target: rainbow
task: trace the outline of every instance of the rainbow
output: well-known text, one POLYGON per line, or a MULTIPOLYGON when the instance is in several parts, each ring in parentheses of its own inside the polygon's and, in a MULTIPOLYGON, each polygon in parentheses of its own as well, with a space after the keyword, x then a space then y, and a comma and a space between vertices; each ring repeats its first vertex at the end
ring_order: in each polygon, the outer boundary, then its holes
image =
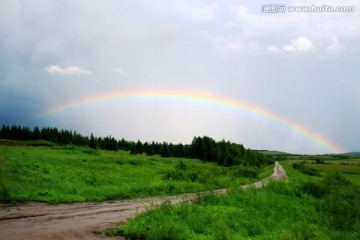
POLYGON ((323 148, 328 152, 333 153, 340 153, 344 150, 331 141, 320 134, 297 123, 291 120, 256 106, 244 102, 236 101, 232 99, 203 93, 186 91, 166 90, 151 90, 144 90, 121 92, 110 92, 88 96, 60 104, 44 110, 34 115, 31 119, 41 118, 55 114, 76 107, 114 100, 148 99, 152 98, 173 99, 187 101, 203 102, 237 110, 248 113, 255 116, 263 118, 269 121, 286 127, 312 141, 323 148))

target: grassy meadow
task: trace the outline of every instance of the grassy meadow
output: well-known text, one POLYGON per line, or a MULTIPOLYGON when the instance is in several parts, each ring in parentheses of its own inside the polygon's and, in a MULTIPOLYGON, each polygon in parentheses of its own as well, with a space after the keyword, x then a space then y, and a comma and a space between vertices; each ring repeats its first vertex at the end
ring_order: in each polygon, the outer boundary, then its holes
POLYGON ((167 203, 143 213, 127 223, 106 231, 107 235, 121 235, 129 239, 200 239, 317 239, 360 239, 360 159, 356 157, 336 160, 328 156, 287 156, 281 163, 288 173, 288 179, 281 182, 272 182, 266 188, 258 189, 240 190, 237 186, 255 181, 271 174, 273 170, 273 165, 264 166, 257 168, 246 166, 223 167, 213 163, 193 159, 165 158, 158 156, 132 155, 124 151, 95 150, 87 147, 56 144, 45 141, 9 141, 1 140, 0 145, 0 202, 39 201, 53 203, 66 202, 98 201, 153 196, 170 195, 224 188, 232 189, 227 196, 216 196, 211 193, 205 196, 200 196, 194 204, 186 203, 174 206, 167 203))
POLYGON ((317 175, 324 176, 331 173, 340 173, 348 179, 353 183, 360 186, 360 156, 351 156, 346 159, 340 159, 334 160, 334 157, 324 156, 318 156, 314 157, 304 156, 301 157, 297 156, 298 157, 288 158, 290 159, 285 161, 291 165, 296 164, 302 164, 305 168, 314 170, 317 175))
POLYGON ((210 195, 199 198, 195 204, 183 204, 176 206, 165 204, 158 208, 149 211, 138 216, 133 220, 116 228, 107 230, 108 235, 121 235, 129 239, 211 239, 284 239, 360 239, 360 189, 357 184, 360 174, 352 174, 353 178, 350 182, 346 175, 333 171, 316 175, 307 175, 294 168, 291 162, 282 162, 282 166, 286 169, 289 179, 283 182, 274 182, 264 189, 252 189, 245 191, 235 189, 227 196, 218 196, 210 195))
POLYGON ((232 187, 251 182, 257 179, 271 174, 273 166, 266 166, 262 169, 247 167, 221 167, 214 163, 204 162, 193 159, 165 158, 158 156, 132 155, 124 151, 95 150, 90 148, 71 145, 60 145, 44 141, 26 142, 6 141, 2 140, 0 144, 0 201, 5 202, 39 201, 46 202, 71 202, 96 201, 165 195, 232 187))

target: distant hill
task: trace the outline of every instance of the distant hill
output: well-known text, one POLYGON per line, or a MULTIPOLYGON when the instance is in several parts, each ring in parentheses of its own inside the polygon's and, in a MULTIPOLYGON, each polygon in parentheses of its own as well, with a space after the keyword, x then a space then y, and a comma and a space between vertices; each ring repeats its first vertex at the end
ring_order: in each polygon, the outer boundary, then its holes
POLYGON ((288 153, 274 150, 256 150, 259 152, 265 155, 294 155, 292 154, 288 153))
MULTIPOLYGON (((294 154, 280 151, 274 150, 255 150, 265 155, 281 155, 286 156, 284 155, 291 156, 296 156, 299 154, 294 154)), ((342 153, 334 154, 327 154, 313 155, 309 154, 308 156, 360 156, 360 151, 355 151, 353 152, 342 153)), ((306 153, 305 155, 307 155, 306 153)))
POLYGON ((344 153, 338 155, 354 156, 360 156, 360 152, 347 152, 349 153, 344 153))

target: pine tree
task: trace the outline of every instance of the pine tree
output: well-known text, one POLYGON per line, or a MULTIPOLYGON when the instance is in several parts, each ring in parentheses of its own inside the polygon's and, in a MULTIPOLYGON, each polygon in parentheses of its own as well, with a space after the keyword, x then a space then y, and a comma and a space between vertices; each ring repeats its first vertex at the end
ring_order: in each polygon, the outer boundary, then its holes
POLYGON ((136 155, 137 154, 136 149, 136 143, 134 142, 130 142, 129 144, 130 154, 132 155, 136 155))
POLYGON ((37 126, 33 129, 33 133, 32 136, 33 140, 37 140, 41 138, 40 133, 40 131, 38 127, 37 126))
POLYGON ((165 157, 166 158, 170 156, 169 144, 165 142, 162 144, 161 151, 161 157, 165 157))
POLYGON ((135 150, 137 154, 142 154, 143 152, 143 145, 141 141, 139 139, 136 144, 136 150, 135 150))
POLYGON ((118 141, 118 149, 128 151, 129 149, 128 145, 129 145, 127 141, 123 138, 122 139, 118 141))
POLYGON ((98 148, 96 146, 96 141, 94 135, 93 137, 93 133, 91 133, 89 143, 89 147, 94 149, 98 148))
POLYGON ((9 137, 10 133, 10 127, 5 125, 5 123, 2 127, 1 131, 0 138, 4 139, 11 138, 9 137))

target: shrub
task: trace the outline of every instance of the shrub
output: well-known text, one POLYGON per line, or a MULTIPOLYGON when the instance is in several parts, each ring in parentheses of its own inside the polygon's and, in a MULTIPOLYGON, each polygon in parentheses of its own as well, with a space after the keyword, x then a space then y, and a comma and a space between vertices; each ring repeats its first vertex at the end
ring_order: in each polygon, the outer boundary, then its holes
POLYGON ((337 193, 334 192, 325 196, 321 209, 326 216, 331 226, 335 228, 340 230, 351 231, 354 225, 360 223, 360 209, 359 205, 360 199, 360 193, 357 187, 351 186, 353 187, 339 188, 337 193))
POLYGON ((175 170, 169 170, 171 171, 167 171, 163 176, 162 179, 165 180, 188 180, 188 179, 184 172, 183 171, 175 170))
POLYGON ((11 201, 11 197, 9 189, 5 186, 1 186, 0 191, 0 202, 9 202, 11 201))
POLYGON ((306 182, 301 185, 300 189, 304 192, 322 200, 318 204, 318 210, 321 212, 323 221, 331 227, 341 231, 349 232, 353 231, 356 226, 360 225, 360 189, 356 186, 351 184, 351 182, 342 175, 338 173, 333 173, 325 177, 322 182, 317 183, 313 182, 306 182))
POLYGON ((314 176, 320 176, 319 172, 316 169, 305 166, 303 163, 294 163, 293 166, 293 168, 298 170, 303 173, 307 175, 314 176))
POLYGON ((301 190, 304 192, 317 198, 321 198, 325 193, 326 190, 324 186, 321 184, 313 182, 306 182, 301 185, 301 190))
POLYGON ((259 171, 259 169, 254 167, 239 165, 240 166, 233 167, 231 172, 234 178, 244 177, 249 178, 257 178, 259 171))
POLYGON ((187 165, 184 163, 182 159, 181 158, 176 166, 177 169, 182 170, 186 170, 187 169, 187 165))
POLYGON ((327 190, 325 196, 324 194, 323 202, 320 209, 324 214, 329 224, 336 229, 346 231, 352 231, 354 227, 358 226, 360 223, 360 190, 358 186, 353 185, 343 176, 338 173, 329 175, 325 178, 323 183, 327 190))
POLYGON ((115 160, 115 163, 119 165, 124 165, 124 162, 121 160, 115 160))
POLYGON ((341 188, 346 186, 350 186, 351 184, 350 180, 349 180, 345 177, 339 173, 337 172, 334 173, 330 174, 325 177, 324 180, 324 185, 328 187, 330 191, 331 190, 337 190, 333 188, 341 188))

